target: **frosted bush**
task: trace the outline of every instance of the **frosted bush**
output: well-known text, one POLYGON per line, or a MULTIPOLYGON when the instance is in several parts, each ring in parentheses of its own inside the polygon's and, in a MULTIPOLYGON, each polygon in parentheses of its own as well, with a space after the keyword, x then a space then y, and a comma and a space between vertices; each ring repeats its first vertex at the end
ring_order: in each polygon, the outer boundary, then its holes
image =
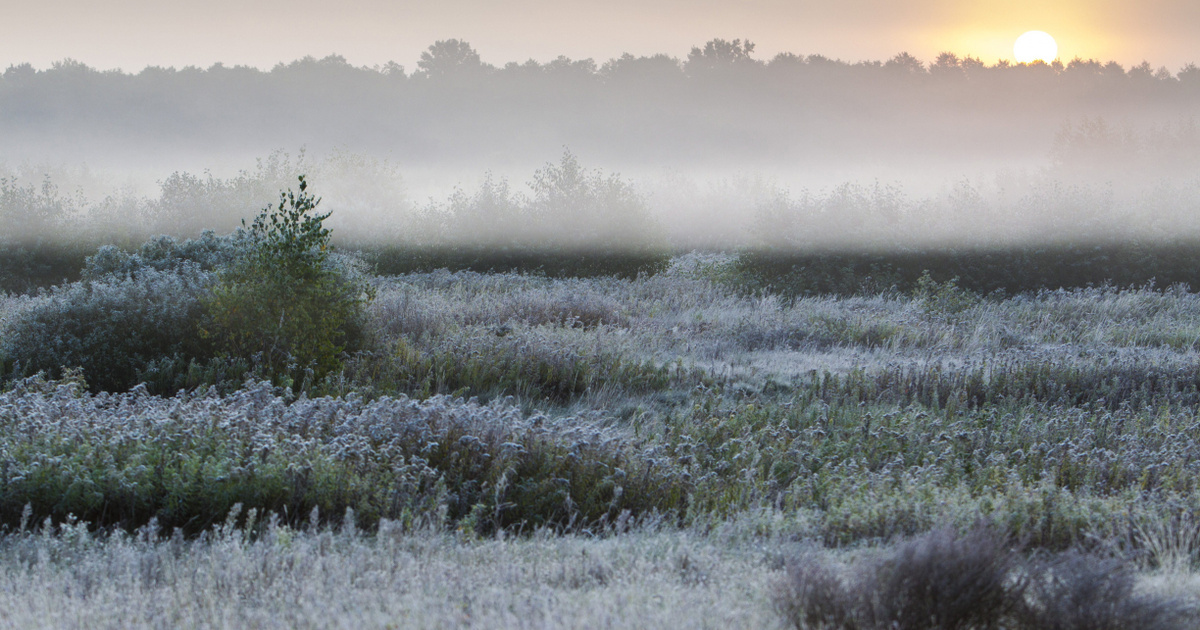
POLYGON ((58 375, 62 367, 80 367, 94 389, 119 391, 130 388, 138 382, 138 373, 156 358, 176 356, 196 356, 202 353, 201 342, 195 334, 203 313, 200 298, 212 283, 212 277, 193 262, 183 262, 175 270, 163 272, 148 266, 126 276, 113 275, 54 288, 33 307, 18 314, 8 325, 1 346, 11 374, 27 375, 42 371, 58 375))
POLYGON ((249 241, 244 232, 236 232, 222 238, 209 229, 198 238, 180 241, 163 234, 145 242, 134 252, 127 252, 117 247, 109 245, 100 247, 95 254, 87 259, 82 275, 83 279, 96 280, 112 275, 121 276, 133 274, 147 268, 163 271, 176 270, 192 263, 204 271, 212 271, 233 261, 249 247, 249 241))

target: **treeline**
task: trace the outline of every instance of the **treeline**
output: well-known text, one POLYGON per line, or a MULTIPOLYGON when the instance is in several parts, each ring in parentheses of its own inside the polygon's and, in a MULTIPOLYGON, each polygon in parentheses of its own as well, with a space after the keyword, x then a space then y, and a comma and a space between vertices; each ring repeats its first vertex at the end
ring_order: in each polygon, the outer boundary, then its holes
MULTIPOLYGON (((962 180, 939 193, 911 195, 899 184, 845 182, 828 190, 788 190, 773 185, 723 195, 686 197, 669 204, 615 173, 588 168, 569 151, 533 172, 524 186, 489 174, 477 187, 416 203, 408 197, 399 168, 387 161, 339 152, 321 159, 275 153, 258 161, 256 169, 228 178, 177 172, 162 180, 154 197, 115 190, 95 201, 85 198, 62 172, 38 180, 21 171, 0 174, 0 291, 26 292, 78 278, 85 258, 105 244, 132 249, 160 234, 192 240, 208 229, 224 236, 237 229, 298 174, 307 173, 324 194, 335 245, 360 252, 378 273, 391 274, 437 269, 534 272, 554 276, 636 275, 664 270, 672 255, 694 249, 740 253, 734 281, 748 290, 766 289, 791 295, 911 289, 927 269, 938 282, 958 277, 962 286, 985 294, 1000 289, 1012 292, 1114 282, 1120 286, 1183 283, 1200 288, 1200 178, 1154 179, 1124 191, 1108 183, 1070 182, 1069 172, 1093 166, 1069 158, 1068 144, 1058 167, 1034 177, 999 177, 995 183, 962 180)), ((1074 142, 1100 142, 1094 129, 1070 130, 1074 142)), ((1200 150, 1179 164, 1195 168, 1200 150)), ((1133 155, 1110 165, 1134 164, 1133 155)), ((1146 139, 1119 136, 1137 145, 1146 139)))
POLYGON ((451 160, 467 156, 544 155, 565 145, 603 159, 633 156, 648 162, 669 157, 746 160, 876 158, 887 151, 913 155, 980 152, 1043 156, 1050 137, 1067 120, 1087 116, 1139 122, 1184 119, 1200 104, 1200 69, 1191 64, 1178 70, 1077 59, 1066 63, 994 64, 946 53, 927 63, 903 52, 889 60, 850 63, 817 55, 780 54, 768 60, 755 57, 753 43, 714 39, 682 59, 665 55, 620 57, 601 63, 566 58, 491 66, 467 43, 451 39, 432 44, 412 70, 393 63, 373 68, 352 66, 343 57, 306 58, 265 71, 248 67, 172 68, 150 67, 136 73, 96 70, 68 59, 42 71, 25 64, 9 67, 0 78, 0 128, 10 149, 24 145, 74 147, 106 141, 191 149, 295 146, 299 143, 401 151, 398 159, 451 160))

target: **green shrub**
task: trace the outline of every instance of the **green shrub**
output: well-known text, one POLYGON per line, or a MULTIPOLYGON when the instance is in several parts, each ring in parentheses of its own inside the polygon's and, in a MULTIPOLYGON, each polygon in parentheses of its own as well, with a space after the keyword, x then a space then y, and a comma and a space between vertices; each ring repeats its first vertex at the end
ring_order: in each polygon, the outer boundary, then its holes
POLYGON ((977 306, 980 302, 979 296, 958 286, 958 278, 954 277, 944 282, 938 282, 932 278, 929 272, 925 271, 918 280, 913 291, 913 295, 927 315, 946 319, 955 320, 965 312, 977 306))
POLYGON ((264 209, 253 222, 248 233, 251 244, 246 253, 220 272, 219 278, 204 304, 207 316, 201 335, 212 340, 219 355, 250 360, 279 384, 289 384, 303 380, 313 382, 340 368, 343 352, 355 350, 361 344, 363 308, 372 293, 364 280, 344 261, 335 260, 330 249, 330 231, 322 223, 331 215, 314 212, 320 200, 308 194, 304 176, 299 177, 299 195, 290 191, 282 193, 278 207, 264 209))

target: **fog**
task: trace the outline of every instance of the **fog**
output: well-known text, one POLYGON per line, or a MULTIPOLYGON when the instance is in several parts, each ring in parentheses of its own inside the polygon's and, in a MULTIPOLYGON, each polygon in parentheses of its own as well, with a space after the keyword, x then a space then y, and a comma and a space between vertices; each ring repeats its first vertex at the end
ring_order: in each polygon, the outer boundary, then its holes
POLYGON ((947 53, 928 61, 902 53, 884 61, 854 62, 785 53, 761 59, 750 42, 718 39, 696 46, 686 58, 628 55, 604 61, 560 59, 488 65, 468 43, 450 39, 432 44, 415 67, 356 67, 337 56, 282 63, 268 71, 247 67, 147 68, 135 74, 97 70, 70 60, 39 70, 28 64, 9 67, 0 78, 0 217, 7 242, 86 237, 130 242, 157 233, 194 236, 204 229, 233 230, 306 172, 343 243, 701 249, 763 247, 808 250, 967 246, 998 247, 1035 243, 1197 239, 1200 231, 1200 136, 1194 116, 1200 103, 1200 68, 1173 69, 1090 60, 1024 65, 992 64, 947 53))

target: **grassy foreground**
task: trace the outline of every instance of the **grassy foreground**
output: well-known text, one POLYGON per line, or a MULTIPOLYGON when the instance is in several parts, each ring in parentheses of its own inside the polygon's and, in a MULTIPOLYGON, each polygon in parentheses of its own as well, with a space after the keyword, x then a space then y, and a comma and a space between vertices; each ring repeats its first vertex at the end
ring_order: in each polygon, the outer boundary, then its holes
MULTIPOLYGON (((1091 289, 984 298, 949 283, 924 282, 912 293, 794 299, 741 291, 729 258, 690 256, 653 277, 575 279, 446 271, 369 279, 374 295, 361 322, 361 349, 297 396, 276 384, 213 382, 203 370, 155 360, 144 385, 127 392, 94 392, 88 371, 10 380, 0 398, 0 521, 6 523, 0 607, 13 627, 596 627, 881 627, 889 613, 837 592, 880 593, 889 558, 941 553, 933 543, 904 543, 946 529, 967 533, 980 522, 1021 559, 1000 562, 997 576, 1037 575, 1079 586, 1080 601, 1123 600, 1142 627, 1194 627, 1200 557, 1200 297, 1181 288, 1091 289), (845 623, 807 617, 797 611, 851 611, 845 623), (1127 585, 1093 576, 1135 571, 1127 585), (839 583, 824 600, 810 594, 839 583)), ((0 297, 0 339, 51 331, 49 314, 108 312, 75 308, 75 294, 123 301, 127 318, 175 284, 148 273, 143 284, 101 283, 38 295, 0 297)))

